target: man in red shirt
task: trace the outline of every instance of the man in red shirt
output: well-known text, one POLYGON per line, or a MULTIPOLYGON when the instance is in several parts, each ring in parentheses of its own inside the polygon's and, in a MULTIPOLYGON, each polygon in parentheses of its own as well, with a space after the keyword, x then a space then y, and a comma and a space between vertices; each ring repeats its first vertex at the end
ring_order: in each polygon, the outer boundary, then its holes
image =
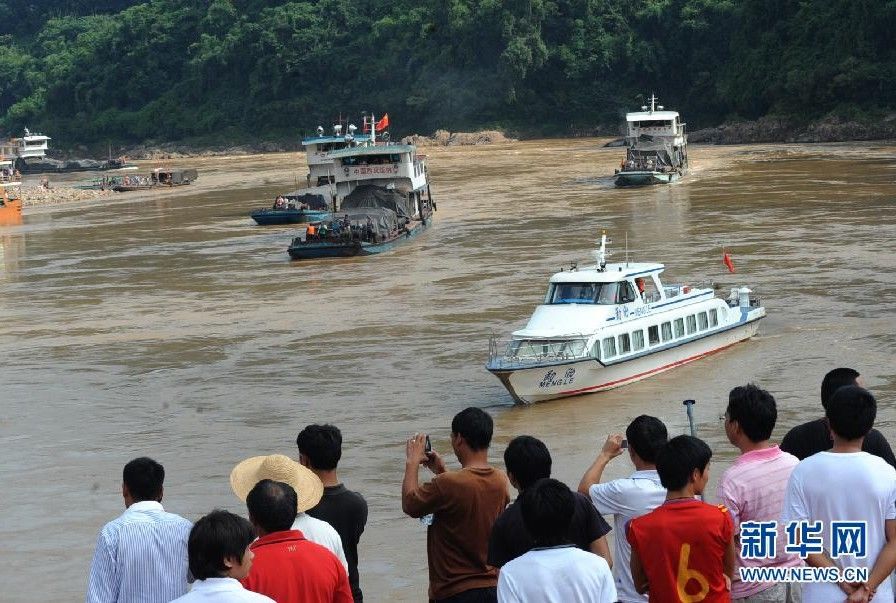
POLYGON ((732 521, 725 507, 709 505, 696 499, 703 491, 709 479, 709 464, 712 453, 707 444, 695 437, 682 435, 671 439, 658 453, 656 467, 662 484, 667 490, 666 502, 650 513, 634 519, 628 524, 627 537, 632 547, 631 567, 634 584, 639 593, 649 593, 651 603, 709 603, 730 602, 730 586, 734 571, 735 553, 732 521))
POLYGON ((259 538, 249 546, 254 555, 253 565, 248 576, 242 582, 246 589, 268 596, 279 603, 352 603, 353 599, 346 571, 339 559, 330 551, 324 547, 306 540, 300 531, 290 529, 297 515, 297 494, 289 484, 265 479, 257 483, 248 494, 246 501, 250 520, 259 538))

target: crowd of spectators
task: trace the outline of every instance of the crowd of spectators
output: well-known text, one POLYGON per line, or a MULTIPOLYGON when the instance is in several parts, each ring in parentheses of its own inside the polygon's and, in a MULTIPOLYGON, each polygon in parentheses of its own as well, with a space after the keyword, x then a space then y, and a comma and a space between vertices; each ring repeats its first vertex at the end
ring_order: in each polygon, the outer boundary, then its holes
MULTIPOLYGON (((461 469, 451 470, 423 433, 406 440, 401 510, 427 523, 428 601, 443 603, 545 602, 796 603, 858 603, 894 600, 891 579, 896 563, 896 460, 885 438, 873 428, 878 404, 854 369, 835 369, 826 375, 820 391, 824 417, 792 428, 778 446, 771 441, 779 412, 773 395, 752 383, 731 390, 723 419, 725 435, 739 455, 722 476, 716 493, 707 492, 713 450, 693 434, 671 437, 660 419, 642 414, 630 422, 624 434, 609 434, 575 491, 551 476, 552 458, 546 444, 529 434, 512 438, 503 454, 506 473, 488 462, 494 427, 490 414, 471 406, 452 420, 450 442, 461 469), (626 453, 635 470, 626 477, 604 481, 605 468, 626 453), (429 481, 420 481, 421 466, 434 474, 429 481), (612 519, 613 551, 606 540, 612 528, 603 517, 612 519), (519 493, 511 503, 510 486, 519 493)), ((285 455, 254 456, 234 466, 229 480, 234 494, 245 503, 247 518, 217 509, 193 523, 162 508, 164 468, 150 458, 136 458, 124 467, 122 491, 126 512, 101 529, 88 580, 87 603, 138 601, 146 603, 249 602, 310 603, 362 601, 358 545, 367 521, 367 504, 361 495, 346 488, 336 474, 342 451, 341 431, 332 425, 309 425, 297 435, 298 462, 285 455)))

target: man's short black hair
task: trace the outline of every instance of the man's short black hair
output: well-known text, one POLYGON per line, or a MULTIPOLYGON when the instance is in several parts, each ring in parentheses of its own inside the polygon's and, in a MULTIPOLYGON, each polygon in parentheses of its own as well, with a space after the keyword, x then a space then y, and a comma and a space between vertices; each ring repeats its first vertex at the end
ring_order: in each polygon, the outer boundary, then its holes
POLYGON ((537 546, 554 546, 566 543, 569 527, 572 520, 575 508, 575 498, 568 486, 557 480, 549 478, 539 480, 522 494, 520 498, 521 512, 523 524, 537 546))
POLYGON ((519 486, 521 491, 528 488, 537 481, 551 476, 552 459, 549 450, 541 440, 529 435, 522 435, 514 438, 508 445, 504 453, 505 466, 508 473, 512 474, 519 486))
POLYGON ((258 482, 248 494, 246 501, 250 519, 268 533, 290 530, 296 518, 298 504, 296 491, 288 484, 265 479, 258 482))
POLYGON ((856 381, 860 375, 859 372, 851 368, 837 368, 830 371, 824 376, 821 387, 821 399, 823 407, 826 409, 834 393, 843 386, 852 385, 856 385, 856 381))
POLYGON ((241 563, 247 546, 254 540, 255 535, 250 523, 242 517, 223 510, 215 510, 197 521, 191 530, 188 541, 188 556, 190 573, 198 580, 226 576, 227 570, 225 559, 233 559, 241 563))
POLYGON ((299 452, 308 457, 311 467, 320 470, 332 470, 336 468, 341 457, 342 436, 340 431, 337 427, 328 424, 322 425, 314 424, 306 426, 298 435, 296 441, 299 452))
POLYGON ((710 447, 703 441, 695 437, 687 435, 680 435, 673 438, 659 451, 656 466, 662 486, 668 490, 680 490, 688 484, 694 470, 704 471, 710 461, 712 454, 710 447))
POLYGON ((165 472, 163 466, 149 457, 139 457, 127 463, 123 470, 123 482, 134 501, 159 501, 162 495, 165 472))
POLYGON ((491 416, 480 408, 474 407, 469 407, 459 413, 453 418, 451 427, 452 433, 461 435, 473 451, 488 449, 492 438, 494 425, 491 416))
POLYGON ((668 437, 666 426, 656 417, 642 415, 635 418, 626 429, 626 437, 630 449, 634 451, 641 459, 648 463, 655 463, 659 449, 666 444, 668 437))
POLYGON ((776 401, 769 392, 752 384, 733 388, 729 394, 729 401, 726 411, 731 421, 736 421, 750 441, 756 443, 768 440, 775 426, 777 417, 776 401))
POLYGON ((866 436, 873 426, 876 415, 876 400, 872 394, 859 386, 847 385, 836 390, 829 401, 826 410, 827 419, 831 429, 835 434, 847 440, 854 440, 866 436))

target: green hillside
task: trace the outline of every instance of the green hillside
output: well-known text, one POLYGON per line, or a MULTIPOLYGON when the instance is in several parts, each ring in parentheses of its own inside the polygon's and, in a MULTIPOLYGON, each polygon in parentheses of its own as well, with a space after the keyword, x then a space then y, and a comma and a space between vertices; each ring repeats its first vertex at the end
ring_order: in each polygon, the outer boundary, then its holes
POLYGON ((388 111, 398 132, 505 127, 532 133, 561 132, 613 124, 654 90, 665 105, 681 111, 691 127, 715 124, 726 119, 751 119, 770 114, 816 118, 832 113, 852 117, 894 109, 896 85, 896 0, 313 0, 152 0, 148 1, 0 0, 0 128, 13 133, 25 126, 49 132, 58 143, 192 139, 237 140, 296 135, 340 114, 356 116, 363 110, 388 111))

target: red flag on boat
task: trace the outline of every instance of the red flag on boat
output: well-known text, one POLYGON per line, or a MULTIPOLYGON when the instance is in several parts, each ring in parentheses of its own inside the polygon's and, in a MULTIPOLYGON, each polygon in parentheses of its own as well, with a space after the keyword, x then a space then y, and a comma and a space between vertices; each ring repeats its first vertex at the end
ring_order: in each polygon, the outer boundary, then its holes
POLYGON ((381 131, 388 127, 390 122, 389 121, 389 117, 387 112, 382 118, 375 123, 375 127, 376 131, 381 131))
POLYGON ((730 256, 728 252, 723 252, 723 262, 731 273, 735 273, 735 268, 730 256))

